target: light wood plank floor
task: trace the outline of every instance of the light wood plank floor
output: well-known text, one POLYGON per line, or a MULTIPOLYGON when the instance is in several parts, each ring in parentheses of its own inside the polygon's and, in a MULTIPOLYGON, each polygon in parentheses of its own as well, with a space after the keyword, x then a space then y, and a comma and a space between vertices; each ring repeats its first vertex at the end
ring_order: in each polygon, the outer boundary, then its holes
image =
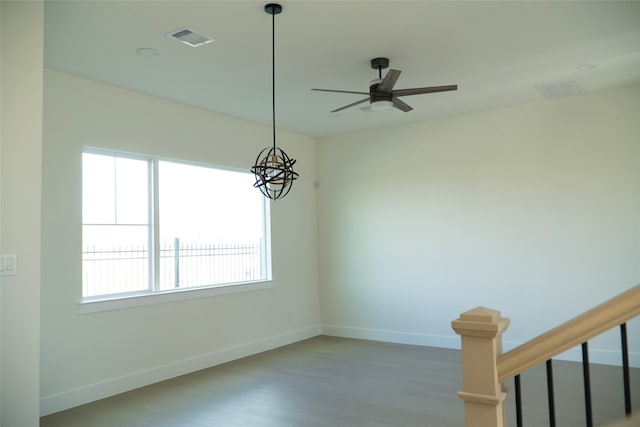
MULTIPOLYGON (((444 349, 320 336, 281 348, 173 379, 41 418, 41 427, 151 427, 402 427, 464 427, 463 403, 455 396, 462 383, 459 351, 444 349)), ((554 361, 558 427, 584 426, 581 365, 577 363, 554 361)), ((594 416, 597 426, 604 425, 624 414, 620 368, 592 364, 594 416)), ((543 366, 522 375, 525 425, 535 427, 547 425, 546 382, 543 366)), ((632 369, 632 393, 635 411, 640 411, 640 369, 632 369)), ((508 426, 515 426, 512 392, 507 402, 508 426)))

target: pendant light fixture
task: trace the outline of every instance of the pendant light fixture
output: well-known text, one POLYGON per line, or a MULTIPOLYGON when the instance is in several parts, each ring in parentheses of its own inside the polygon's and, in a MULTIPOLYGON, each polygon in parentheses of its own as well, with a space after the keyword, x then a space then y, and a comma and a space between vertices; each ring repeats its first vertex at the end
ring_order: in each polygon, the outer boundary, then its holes
POLYGON ((297 160, 291 158, 280 148, 276 146, 275 107, 275 15, 281 13, 283 7, 279 4, 271 3, 265 6, 265 12, 272 15, 272 114, 273 146, 266 148, 260 152, 251 171, 255 175, 256 181, 254 184, 262 193, 266 197, 270 199, 277 199, 282 198, 288 194, 291 188, 293 181, 299 177, 299 174, 292 169, 297 160))

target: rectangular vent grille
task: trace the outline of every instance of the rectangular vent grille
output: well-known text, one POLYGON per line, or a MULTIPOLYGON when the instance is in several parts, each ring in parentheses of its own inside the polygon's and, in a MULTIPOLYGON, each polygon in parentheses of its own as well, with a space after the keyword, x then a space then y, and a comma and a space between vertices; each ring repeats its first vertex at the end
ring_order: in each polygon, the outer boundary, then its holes
POLYGON ((214 39, 186 28, 184 28, 168 34, 170 37, 180 41, 188 45, 193 47, 197 47, 214 41, 214 39))
POLYGON ((582 92, 576 81, 572 79, 564 81, 561 81, 543 84, 536 84, 536 86, 545 98, 554 98, 578 95, 582 92))

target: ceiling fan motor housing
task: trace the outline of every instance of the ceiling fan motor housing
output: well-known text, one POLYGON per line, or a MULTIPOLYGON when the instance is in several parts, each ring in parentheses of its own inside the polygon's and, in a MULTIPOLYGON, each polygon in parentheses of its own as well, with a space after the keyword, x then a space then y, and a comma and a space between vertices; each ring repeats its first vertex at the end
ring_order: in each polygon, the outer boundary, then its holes
POLYGON ((370 94, 370 102, 373 103, 379 101, 392 101, 392 92, 383 92, 378 90, 379 85, 382 81, 379 79, 375 79, 370 82, 369 92, 370 94))

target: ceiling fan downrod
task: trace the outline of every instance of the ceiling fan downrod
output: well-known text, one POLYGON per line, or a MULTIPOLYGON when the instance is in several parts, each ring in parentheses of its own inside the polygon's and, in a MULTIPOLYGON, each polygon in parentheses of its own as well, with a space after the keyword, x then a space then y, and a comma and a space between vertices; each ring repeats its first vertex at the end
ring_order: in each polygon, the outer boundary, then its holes
POLYGON ((373 69, 377 69, 379 74, 379 78, 381 81, 382 77, 382 70, 388 68, 389 66, 389 58, 380 57, 379 58, 375 58, 371 60, 371 68, 373 69))

